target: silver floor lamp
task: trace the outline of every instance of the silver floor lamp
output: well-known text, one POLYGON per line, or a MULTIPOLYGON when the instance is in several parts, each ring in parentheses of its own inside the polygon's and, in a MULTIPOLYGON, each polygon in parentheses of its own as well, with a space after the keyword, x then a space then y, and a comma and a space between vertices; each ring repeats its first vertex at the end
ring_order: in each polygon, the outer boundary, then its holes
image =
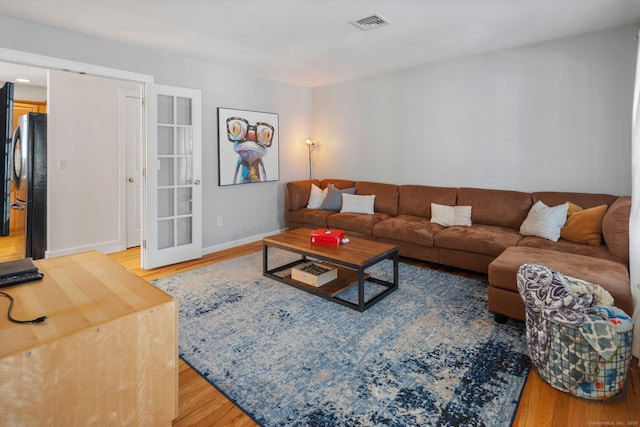
POLYGON ((309 169, 309 178, 311 181, 312 177, 312 169, 311 154, 315 149, 316 148, 315 143, 311 138, 307 138, 305 141, 308 147, 308 151, 309 169))

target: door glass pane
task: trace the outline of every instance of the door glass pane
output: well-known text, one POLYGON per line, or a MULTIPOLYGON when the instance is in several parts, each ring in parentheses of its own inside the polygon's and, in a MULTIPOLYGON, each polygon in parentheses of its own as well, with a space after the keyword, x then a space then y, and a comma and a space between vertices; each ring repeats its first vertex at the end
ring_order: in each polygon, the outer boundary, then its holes
POLYGON ((158 218, 165 218, 174 216, 174 189, 158 189, 158 218))
POLYGON ((174 246, 174 222, 173 218, 168 220, 162 220, 158 221, 158 249, 164 249, 169 248, 174 246))
POLYGON ((177 154, 182 155, 191 155, 193 152, 193 135, 192 128, 182 127, 177 127, 177 154))
POLYGON ((158 126, 158 155, 169 155, 174 153, 174 128, 165 126, 158 126))
POLYGON ((177 107, 176 105, 177 113, 177 125, 191 125, 192 123, 191 116, 192 118, 191 103, 191 98, 177 97, 177 107))
POLYGON ((192 217, 186 217, 184 218, 179 218, 177 223, 178 227, 178 246, 192 243, 192 217))
POLYGON ((157 160, 159 165, 158 174, 158 186, 170 186, 174 184, 174 158, 161 158, 157 160))
POLYGON ((192 213, 192 190, 189 186, 189 188, 182 188, 178 189, 177 208, 177 215, 186 215, 192 213))
POLYGON ((192 158, 187 157, 176 158, 178 171, 177 177, 177 185, 191 185, 193 180, 192 171, 192 158))
POLYGON ((174 124, 173 116, 174 118, 173 101, 173 97, 165 95, 158 95, 158 106, 157 104, 158 112, 158 124, 174 124))

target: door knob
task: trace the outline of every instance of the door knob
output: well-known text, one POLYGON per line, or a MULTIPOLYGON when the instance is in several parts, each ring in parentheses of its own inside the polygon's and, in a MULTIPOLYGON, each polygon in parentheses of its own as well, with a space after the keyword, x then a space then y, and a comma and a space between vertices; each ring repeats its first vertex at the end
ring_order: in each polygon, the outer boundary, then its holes
POLYGON ((200 185, 200 180, 197 179, 193 181, 193 184, 196 185, 200 185))
POLYGON ((128 182, 132 183, 136 181, 135 180, 133 177, 129 177, 131 178, 128 178, 128 182))

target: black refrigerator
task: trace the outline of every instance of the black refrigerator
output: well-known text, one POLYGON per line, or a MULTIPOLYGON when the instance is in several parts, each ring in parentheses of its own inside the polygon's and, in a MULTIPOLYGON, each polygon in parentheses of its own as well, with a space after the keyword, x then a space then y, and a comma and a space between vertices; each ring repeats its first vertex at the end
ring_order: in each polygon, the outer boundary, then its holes
POLYGON ((15 201, 12 205, 15 217, 24 216, 25 231, 24 248, 24 256, 36 259, 44 258, 46 247, 47 152, 47 115, 40 113, 29 113, 20 117, 13 136, 13 169, 12 178, 15 190, 15 201))
POLYGON ((2 189, 1 193, 0 210, 0 236, 8 236, 10 233, 10 192, 11 170, 12 142, 13 102, 14 85, 10 82, 6 82, 0 90, 0 131, 2 134, 0 144, 0 178, 2 181, 0 185, 2 189))

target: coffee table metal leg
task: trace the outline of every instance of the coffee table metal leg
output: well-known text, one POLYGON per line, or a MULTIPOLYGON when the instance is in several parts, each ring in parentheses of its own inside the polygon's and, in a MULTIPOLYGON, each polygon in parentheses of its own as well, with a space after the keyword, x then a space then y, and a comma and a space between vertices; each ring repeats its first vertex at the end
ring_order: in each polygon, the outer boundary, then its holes
POLYGON ((267 275, 266 274, 268 270, 268 247, 267 245, 263 245, 263 275, 267 275))
POLYGON ((394 254, 393 259, 394 276, 393 280, 394 288, 397 289, 399 284, 399 254, 397 250, 394 254))
POLYGON ((363 312, 365 309, 364 283, 364 269, 365 268, 362 267, 358 268, 358 307, 360 312, 363 312))

